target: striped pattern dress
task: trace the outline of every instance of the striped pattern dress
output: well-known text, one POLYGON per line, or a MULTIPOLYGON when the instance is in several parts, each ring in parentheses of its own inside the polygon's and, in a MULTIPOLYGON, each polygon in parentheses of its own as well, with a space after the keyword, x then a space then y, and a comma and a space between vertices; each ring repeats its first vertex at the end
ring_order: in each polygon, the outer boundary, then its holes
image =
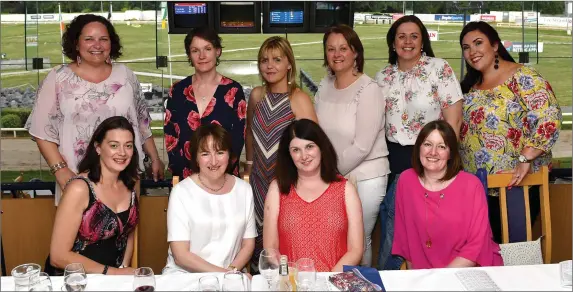
POLYGON ((256 240, 256 245, 252 260, 252 269, 258 272, 258 261, 259 255, 262 249, 262 235, 264 203, 269 186, 272 181, 275 177, 275 167, 277 159, 277 152, 280 140, 284 131, 295 119, 291 106, 288 93, 267 93, 266 97, 257 104, 254 113, 252 129, 254 140, 253 168, 250 176, 250 180, 253 190, 257 230, 258 236, 256 240))

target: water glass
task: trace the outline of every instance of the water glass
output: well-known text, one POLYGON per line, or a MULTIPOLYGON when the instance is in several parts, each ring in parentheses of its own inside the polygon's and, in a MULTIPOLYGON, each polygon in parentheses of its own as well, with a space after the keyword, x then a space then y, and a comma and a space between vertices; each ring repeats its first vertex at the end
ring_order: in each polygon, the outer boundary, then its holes
POLYGON ((202 291, 220 291, 220 284, 218 279, 216 276, 208 275, 209 276, 204 276, 199 279, 199 290, 202 291))
POLYGON ((13 277, 15 285, 14 290, 17 291, 28 291, 30 282, 30 280, 33 276, 37 276, 41 270, 41 266, 37 264, 31 263, 26 263, 28 264, 23 264, 16 267, 12 269, 11 274, 13 277))
POLYGON ((69 264, 65 267, 64 274, 64 286, 66 291, 84 291, 87 285, 87 278, 84 267, 81 263, 73 263, 69 264))
POLYGON ((148 267, 142 267, 137 269, 136 269, 134 273, 133 288, 134 291, 150 291, 150 292, 154 291, 156 282, 155 281, 155 277, 152 268, 148 267))
POLYGON ((259 257, 259 271, 262 276, 266 279, 270 289, 273 280, 278 280, 280 259, 280 254, 277 250, 269 248, 265 248, 267 249, 263 249, 259 257))
POLYGON ((289 261, 288 264, 288 268, 289 280, 293 289, 293 291, 296 291, 296 275, 297 273, 296 262, 293 262, 289 261))
POLYGON ((296 277, 297 287, 297 291, 310 291, 314 288, 316 280, 316 272, 315 265, 313 260, 309 258, 302 258, 297 261, 296 264, 297 273, 296 277))
POLYGON ((224 291, 246 291, 243 274, 241 272, 237 271, 231 271, 224 274, 222 289, 224 291))
POLYGON ((53 291, 52 284, 51 280, 48 274, 44 272, 41 272, 37 275, 35 275, 31 276, 29 281, 30 283, 28 290, 29 291, 53 291))

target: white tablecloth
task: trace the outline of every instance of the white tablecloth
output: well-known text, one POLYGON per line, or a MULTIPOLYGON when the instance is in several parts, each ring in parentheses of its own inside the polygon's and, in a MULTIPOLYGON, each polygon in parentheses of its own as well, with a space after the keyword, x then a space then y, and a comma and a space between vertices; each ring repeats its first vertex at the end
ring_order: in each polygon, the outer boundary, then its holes
MULTIPOLYGON (((520 290, 541 291, 571 291, 571 287, 565 288, 561 286, 559 265, 554 263, 549 265, 494 267, 475 268, 485 270, 501 290, 512 291, 520 290)), ((463 291, 464 288, 455 275, 456 269, 434 269, 427 270, 381 271, 380 274, 384 285, 387 291, 415 290, 438 291, 463 291)), ((156 275, 156 291, 198 291, 198 279, 208 273, 199 274, 156 275)), ((88 275, 87 291, 133 291, 133 276, 96 275, 88 275)), ((264 291, 266 286, 264 278, 259 275, 254 277, 250 285, 253 291, 264 291)), ((14 290, 14 282, 12 277, 1 277, 0 290, 5 291, 14 290)), ((63 283, 63 277, 51 277, 54 291, 60 291, 63 283)), ((319 273, 319 277, 325 280, 330 273, 319 273)), ((221 284, 223 273, 212 273, 218 276, 221 284)), ((335 287, 328 283, 330 289, 336 291, 335 287)))
MULTIPOLYGON (((491 278, 502 291, 522 291, 527 290, 534 291, 571 291, 571 287, 565 288, 561 286, 560 277, 560 269, 558 264, 551 264, 547 265, 523 266, 489 267, 481 267, 476 269, 485 270, 491 278)), ((387 292, 388 291, 464 291, 464 287, 454 273, 460 269, 433 269, 431 270, 410 270, 388 271, 380 271, 381 278, 387 292)), ((259 274, 252 279, 252 291, 265 291, 267 286, 265 280, 259 274)), ((326 280, 328 275, 333 273, 319 273, 319 278, 326 280)), ((328 283, 328 286, 331 291, 338 291, 332 284, 328 283)))
MULTIPOLYGON (((200 277, 207 275, 216 275, 219 279, 219 281, 222 285, 223 273, 190 273, 186 274, 156 275, 156 286, 155 291, 199 291, 198 282, 200 277)), ((86 291, 133 291, 133 276, 118 276, 112 275, 90 274, 88 277, 88 283, 86 287, 86 291)), ((0 287, 0 291, 13 291, 15 286, 12 277, 1 277, 0 287)), ((64 277, 51 277, 53 291, 61 291, 63 284, 64 277)), ((247 280, 247 285, 250 285, 250 281, 247 280)))

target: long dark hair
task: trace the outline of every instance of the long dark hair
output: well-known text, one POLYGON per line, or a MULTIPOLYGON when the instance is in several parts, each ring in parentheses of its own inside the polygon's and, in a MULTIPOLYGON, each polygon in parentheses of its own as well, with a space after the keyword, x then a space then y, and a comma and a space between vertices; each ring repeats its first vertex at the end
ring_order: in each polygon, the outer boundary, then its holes
MULTIPOLYGON (((94 132, 88 146, 87 147, 85 155, 78 165, 78 173, 87 172, 88 177, 92 182, 99 183, 101 176, 101 167, 100 158, 96 150, 96 144, 101 145, 108 131, 118 129, 129 131, 134 139, 134 143, 135 145, 135 135, 132 124, 124 117, 120 116, 114 116, 107 119, 100 123, 94 132)), ((139 172, 139 157, 137 148, 134 144, 133 152, 130 162, 126 168, 119 173, 119 178, 129 190, 133 190, 135 186, 135 182, 139 179, 138 170, 139 172)))
POLYGON ((398 27, 404 23, 409 23, 407 22, 415 23, 419 28, 421 33, 422 41, 422 52, 425 52, 426 55, 430 57, 435 57, 434 53, 431 46, 431 42, 429 38, 428 32, 426 28, 419 18, 413 15, 408 15, 400 18, 393 23, 387 34, 387 40, 389 55, 389 64, 395 65, 397 62, 398 55, 393 49, 393 45, 395 40, 398 27))
POLYGON ((277 156, 276 177, 280 193, 284 195, 288 195, 291 186, 296 184, 298 180, 298 171, 293 161, 289 150, 291 141, 296 138, 312 141, 318 146, 321 152, 321 177, 324 182, 328 183, 339 181, 337 163, 337 155, 333 146, 327 135, 323 131, 318 124, 311 120, 307 119, 302 119, 293 122, 285 130, 280 141, 277 156))
MULTIPOLYGON (((459 41, 461 48, 463 39, 467 33, 477 30, 486 35, 489 41, 492 46, 498 43, 497 55, 505 61, 516 62, 506 49, 503 44, 496 30, 490 25, 486 22, 482 21, 478 21, 476 22, 469 22, 463 29, 460 34, 459 41)), ((462 91, 464 94, 469 92, 470 89, 476 84, 481 83, 483 77, 481 72, 473 68, 469 64, 466 59, 466 74, 461 82, 460 81, 462 91)))

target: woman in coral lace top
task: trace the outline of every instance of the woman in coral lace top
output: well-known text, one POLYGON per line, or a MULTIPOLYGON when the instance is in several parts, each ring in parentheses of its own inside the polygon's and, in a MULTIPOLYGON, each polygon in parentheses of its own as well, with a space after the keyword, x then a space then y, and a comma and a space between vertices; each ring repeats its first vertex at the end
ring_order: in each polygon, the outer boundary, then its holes
POLYGON ((314 260, 317 271, 342 271, 343 265, 356 265, 360 263, 363 253, 363 227, 361 203, 355 187, 340 175, 337 169, 337 158, 335 150, 325 133, 314 121, 302 119, 292 123, 285 131, 279 144, 276 180, 271 183, 265 203, 263 234, 263 248, 273 248, 288 256, 289 260, 295 261, 302 258, 310 258, 314 260))

